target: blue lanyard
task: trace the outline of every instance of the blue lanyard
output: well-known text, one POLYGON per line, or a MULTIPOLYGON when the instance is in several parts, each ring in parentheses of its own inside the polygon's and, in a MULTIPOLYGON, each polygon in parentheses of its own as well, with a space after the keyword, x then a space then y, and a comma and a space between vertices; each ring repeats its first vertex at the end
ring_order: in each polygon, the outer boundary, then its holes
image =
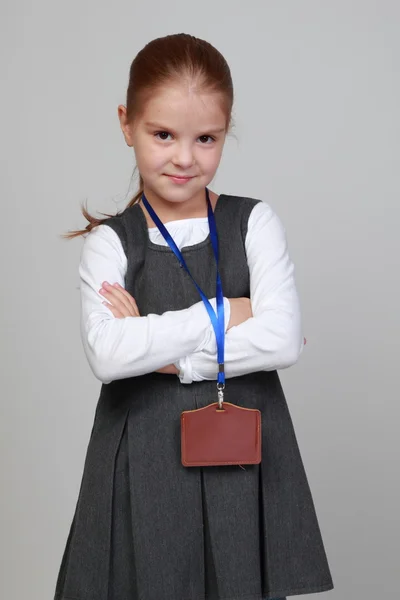
POLYGON ((216 335, 219 370, 218 375, 218 390, 223 390, 225 384, 224 361, 225 339, 224 304, 222 285, 218 267, 219 261, 218 239, 215 219, 210 200, 208 188, 206 188, 206 194, 208 209, 208 218, 210 233, 210 237, 217 266, 216 287, 217 309, 217 315, 210 302, 192 276, 180 251, 176 245, 172 237, 149 203, 143 191, 142 196, 143 203, 151 217, 171 249, 174 253, 182 266, 190 276, 198 291, 204 303, 211 320, 216 335))

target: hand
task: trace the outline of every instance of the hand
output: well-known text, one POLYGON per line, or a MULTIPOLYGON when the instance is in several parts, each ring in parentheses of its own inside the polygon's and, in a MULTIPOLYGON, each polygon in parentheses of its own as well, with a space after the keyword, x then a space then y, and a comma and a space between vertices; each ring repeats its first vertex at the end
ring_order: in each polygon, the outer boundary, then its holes
POLYGON ((176 368, 174 364, 171 364, 167 366, 159 369, 156 372, 164 374, 172 374, 177 375, 179 372, 177 368, 176 368))
MULTIPOLYGON (((107 282, 103 282, 102 288, 100 290, 100 294, 104 296, 110 302, 103 302, 111 311, 116 318, 135 317, 139 317, 140 315, 135 299, 121 286, 116 282, 113 286, 107 282)), ((157 372, 165 374, 173 374, 177 375, 179 370, 172 364, 159 369, 157 372)))
POLYGON ((244 322, 253 316, 251 302, 249 298, 243 297, 238 298, 229 298, 231 309, 229 324, 228 325, 228 331, 231 327, 236 326, 244 322))
POLYGON ((108 307, 116 318, 135 317, 139 317, 140 315, 135 299, 120 285, 116 283, 112 285, 105 281, 102 285, 102 287, 99 292, 102 295, 109 301, 102 303, 108 307))

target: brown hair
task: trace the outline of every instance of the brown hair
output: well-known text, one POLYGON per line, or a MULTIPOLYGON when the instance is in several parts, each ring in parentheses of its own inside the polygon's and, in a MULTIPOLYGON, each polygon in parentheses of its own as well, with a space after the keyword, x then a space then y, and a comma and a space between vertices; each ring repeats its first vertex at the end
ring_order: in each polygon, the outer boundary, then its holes
MULTIPOLYGON (((126 101, 127 120, 132 122, 140 113, 148 97, 153 94, 155 89, 167 83, 197 80, 199 88, 220 94, 223 104, 223 109, 226 115, 226 130, 229 131, 232 125, 233 87, 229 66, 220 52, 208 42, 188 34, 180 33, 155 39, 148 43, 136 56, 131 64, 129 78, 126 101)), ((89 232, 95 227, 105 222, 108 218, 114 216, 105 214, 107 218, 100 219, 90 215, 86 208, 82 205, 82 213, 89 223, 85 229, 64 234, 63 238, 73 238, 89 232)), ((137 192, 128 204, 126 208, 130 207, 139 201, 143 192, 143 179, 139 173, 139 188, 137 192)))

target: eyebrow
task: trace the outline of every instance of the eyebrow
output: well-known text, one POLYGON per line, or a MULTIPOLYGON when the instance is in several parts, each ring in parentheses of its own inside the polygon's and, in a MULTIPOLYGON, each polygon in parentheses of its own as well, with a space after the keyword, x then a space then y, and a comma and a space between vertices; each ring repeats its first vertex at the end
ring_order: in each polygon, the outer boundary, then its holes
MULTIPOLYGON (((154 128, 159 130, 162 131, 173 131, 173 129, 169 127, 164 127, 166 126, 159 124, 161 123, 149 122, 145 122, 145 126, 150 128, 154 128)), ((225 131, 225 128, 215 128, 210 127, 209 129, 204 129, 204 131, 211 133, 221 133, 225 131)))

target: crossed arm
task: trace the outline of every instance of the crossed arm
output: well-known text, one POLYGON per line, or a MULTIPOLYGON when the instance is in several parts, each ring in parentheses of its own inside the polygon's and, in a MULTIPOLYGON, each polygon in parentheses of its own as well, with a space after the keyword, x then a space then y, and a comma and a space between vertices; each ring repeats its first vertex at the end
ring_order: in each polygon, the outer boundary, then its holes
MULTIPOLYGON (((103 303, 111 311, 115 318, 141 317, 135 299, 117 282, 113 284, 104 281, 99 292, 106 299, 103 303)), ((228 323, 225 327, 226 333, 232 327, 240 324, 252 317, 251 301, 247 297, 229 299, 230 311, 230 318, 224 321, 228 323)), ((157 370, 157 372, 168 374, 179 374, 183 370, 174 364, 171 364, 157 370)))
MULTIPOLYGON (((96 228, 86 237, 82 251, 79 272, 81 280, 81 331, 84 349, 95 376, 105 383, 115 380, 156 371, 179 374, 182 383, 216 378, 217 368, 215 334, 202 301, 184 310, 167 312, 161 315, 152 314, 141 318, 134 299, 124 290, 126 262, 119 239, 112 229, 104 225, 96 228), (105 282, 116 284, 107 289, 105 282)), ((286 368, 296 362, 303 347, 298 298, 294 278, 294 268, 288 254, 285 232, 280 221, 267 204, 259 203, 250 214, 246 247, 250 276, 250 299, 224 299, 226 339, 225 348, 225 377, 233 377, 251 372, 286 368)), ((211 302, 215 309, 215 298, 211 302)))

